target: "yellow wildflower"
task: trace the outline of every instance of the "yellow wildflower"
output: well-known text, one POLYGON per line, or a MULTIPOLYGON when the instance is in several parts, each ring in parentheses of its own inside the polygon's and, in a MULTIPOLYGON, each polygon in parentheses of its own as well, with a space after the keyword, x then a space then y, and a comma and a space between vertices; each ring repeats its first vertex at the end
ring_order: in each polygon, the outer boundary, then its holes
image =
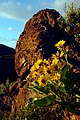
POLYGON ((59 57, 60 55, 59 51, 57 51, 56 56, 59 57))
POLYGON ((58 64, 59 60, 56 56, 52 61, 52 65, 54 66, 58 64))
POLYGON ((56 45, 55 43, 55 47, 56 47, 60 50, 63 46, 65 43, 65 42, 66 41, 63 40, 59 41, 56 45))
POLYGON ((39 65, 43 62, 42 59, 38 59, 36 63, 38 65, 39 65))
POLYGON ((41 59, 37 60, 37 62, 31 67, 30 71, 34 71, 38 69, 39 69, 41 63, 43 62, 42 59, 41 59))
POLYGON ((36 78, 37 74, 37 72, 35 71, 33 72, 32 72, 31 76, 32 78, 36 78))
POLYGON ((57 72, 56 74, 55 72, 54 79, 55 80, 59 80, 61 78, 61 74, 57 72))
POLYGON ((49 63, 49 61, 45 59, 43 61, 44 64, 48 65, 49 63))
POLYGON ((47 81, 46 76, 42 75, 41 75, 38 80, 37 82, 38 82, 40 86, 45 86, 47 81))
POLYGON ((58 50, 56 54, 57 58, 59 58, 63 57, 64 53, 65 52, 61 51, 61 54, 58 50))
POLYGON ((38 69, 39 67, 39 65, 35 64, 31 67, 30 71, 34 71, 38 69))
POLYGON ((43 73, 46 74, 47 74, 47 70, 49 69, 45 66, 43 66, 43 73))
POLYGON ((69 46, 66 46, 65 49, 67 53, 69 50, 69 46))
POLYGON ((63 57, 64 53, 65 52, 61 51, 60 56, 60 58, 63 57))
POLYGON ((30 74, 28 74, 28 77, 27 75, 26 80, 30 78, 30 74))
POLYGON ((42 73, 43 75, 43 67, 40 67, 37 71, 37 73, 41 75, 42 73))
POLYGON ((53 64, 52 64, 49 66, 48 67, 47 73, 50 74, 55 70, 53 64))
POLYGON ((52 54, 52 55, 53 60, 56 56, 55 54, 52 54))
POLYGON ((54 80, 54 76, 55 77, 53 72, 52 74, 51 72, 50 76, 50 80, 54 80))
POLYGON ((53 66, 58 64, 59 60, 57 55, 53 54, 52 55, 52 60, 53 58, 52 63, 53 66))
POLYGON ((52 73, 51 76, 50 80, 59 80, 61 78, 61 74, 57 72, 58 73, 52 73))

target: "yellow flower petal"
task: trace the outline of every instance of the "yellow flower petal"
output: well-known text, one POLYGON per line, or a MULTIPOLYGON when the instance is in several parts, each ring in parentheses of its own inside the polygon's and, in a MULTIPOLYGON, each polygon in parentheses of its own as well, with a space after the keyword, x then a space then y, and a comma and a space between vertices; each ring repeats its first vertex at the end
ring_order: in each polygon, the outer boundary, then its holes
POLYGON ((69 46, 66 46, 65 49, 67 53, 69 50, 69 46))
POLYGON ((65 52, 61 51, 60 56, 60 58, 63 57, 64 53, 65 52))
POLYGON ((55 57, 56 58, 52 60, 52 65, 54 66, 58 64, 59 60, 59 59, 55 57))
POLYGON ((59 80, 61 78, 61 74, 57 72, 55 75, 54 79, 57 80, 59 80))
POLYGON ((43 75, 41 75, 37 82, 38 82, 40 86, 45 86, 47 82, 47 80, 45 76, 43 75))
POLYGON ((49 61, 45 59, 43 61, 44 64, 48 65, 49 63, 49 61))
POLYGON ((37 64, 39 65, 40 64, 43 62, 42 59, 38 59, 36 63, 37 64))
POLYGON ((66 41, 63 40, 59 41, 56 45, 55 43, 55 47, 59 48, 58 49, 62 48, 65 43, 65 42, 66 41))

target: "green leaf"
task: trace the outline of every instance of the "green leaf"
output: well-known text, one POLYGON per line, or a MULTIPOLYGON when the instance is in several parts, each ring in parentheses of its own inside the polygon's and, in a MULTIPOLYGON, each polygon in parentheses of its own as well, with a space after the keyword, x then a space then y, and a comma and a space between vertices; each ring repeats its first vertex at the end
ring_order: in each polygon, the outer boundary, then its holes
POLYGON ((48 94, 49 92, 49 88, 46 86, 42 87, 44 86, 40 86, 38 85, 33 87, 35 88, 35 89, 40 91, 41 92, 45 94, 48 94))
POLYGON ((56 96, 54 95, 50 95, 48 96, 43 98, 35 101, 34 102, 35 105, 41 107, 51 105, 54 101, 55 103, 56 96))
POLYGON ((59 87, 59 91, 62 93, 66 94, 67 92, 65 89, 65 87, 59 87))
POLYGON ((51 90, 52 91, 55 93, 59 92, 58 91, 56 87, 56 85, 54 85, 50 83, 49 82, 48 86, 51 90))
POLYGON ((62 73, 62 79, 64 79, 66 75, 67 71, 69 71, 70 67, 71 66, 65 65, 63 69, 62 70, 61 75, 62 73))

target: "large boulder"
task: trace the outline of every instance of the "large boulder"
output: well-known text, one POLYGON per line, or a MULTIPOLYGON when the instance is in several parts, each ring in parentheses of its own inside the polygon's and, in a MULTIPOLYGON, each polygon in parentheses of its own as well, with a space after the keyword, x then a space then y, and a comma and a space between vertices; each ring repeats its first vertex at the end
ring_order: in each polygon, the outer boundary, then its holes
MULTIPOLYGON (((8 94, 1 97, 0 101, 1 105, 1 109, 3 112, 7 110, 6 109, 13 112, 16 110, 19 111, 21 107, 22 108, 23 108, 27 102, 28 97, 29 93, 27 88, 28 84, 28 83, 25 79, 25 78, 29 72, 30 67, 32 66, 37 59, 42 58, 48 58, 54 53, 56 49, 55 50, 54 44, 58 42, 58 41, 62 39, 66 40, 67 44, 72 44, 73 42, 73 38, 67 34, 61 26, 61 24, 59 25, 63 19, 62 17, 62 19, 58 24, 57 17, 58 19, 61 15, 55 10, 54 10, 44 9, 46 10, 42 10, 36 14, 27 22, 23 31, 20 36, 16 46, 15 62, 15 66, 17 74, 19 77, 10 87, 8 91, 8 94), (22 79, 24 80, 21 80, 22 79)), ((75 53, 72 51, 70 51, 70 58, 72 63, 76 64, 78 63, 75 60, 73 61, 74 58, 77 58, 77 53, 75 53)), ((73 50, 76 51, 80 51, 80 47, 76 47, 74 46, 73 50)), ((80 62, 79 60, 78 64, 80 65, 80 62)), ((79 59, 80 60, 80 57, 79 59)))
POLYGON ((11 83, 12 82, 15 81, 17 79, 17 75, 15 71, 15 62, 14 57, 15 53, 15 49, 9 47, 4 45, 0 44, 0 85, 2 83, 6 83, 6 80, 9 79, 11 83))
MULTIPOLYGON (((70 36, 68 35, 67 34, 62 27, 59 26, 59 23, 62 23, 62 20, 64 20, 60 14, 56 10, 52 9, 45 9, 40 11, 31 18, 26 24, 24 29, 19 38, 16 46, 15 63, 15 68, 18 75, 18 76, 23 78, 24 80, 25 76, 29 73, 30 66, 31 67, 37 59, 42 58, 46 58, 46 59, 50 57, 55 51, 55 49, 54 44, 58 42, 58 41, 63 39, 69 42, 69 40, 71 40, 70 36), (58 19, 61 18, 60 20, 58 19)), ((62 25, 63 27, 63 24, 62 25)))

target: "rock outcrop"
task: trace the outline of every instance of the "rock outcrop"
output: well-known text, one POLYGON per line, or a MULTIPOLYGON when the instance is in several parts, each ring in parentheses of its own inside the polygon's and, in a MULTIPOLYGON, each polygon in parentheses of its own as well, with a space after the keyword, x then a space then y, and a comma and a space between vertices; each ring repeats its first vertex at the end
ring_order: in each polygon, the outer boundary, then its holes
POLYGON ((17 77, 17 75, 15 71, 15 67, 14 60, 15 62, 14 57, 15 53, 15 49, 9 47, 4 45, 0 44, 0 84, 3 83, 5 83, 8 78, 10 81, 11 82, 15 81, 17 77))
MULTIPOLYGON (((0 94, 0 112, 3 113, 1 112, 7 113, 11 113, 9 112, 14 113, 16 111, 20 111, 20 108, 23 107, 24 109, 24 107, 27 102, 28 98, 28 94, 27 85, 28 85, 27 81, 23 80, 24 81, 20 81, 20 79, 19 79, 16 81, 7 89, 5 90, 3 87, 4 91, 3 92, 5 93, 0 94)), ((6 113, 5 115, 7 115, 6 113)))
MULTIPOLYGON (((61 26, 58 25, 64 20, 61 16, 56 10, 50 9, 45 9, 40 11, 36 14, 27 22, 23 31, 20 36, 16 46, 15 63, 15 68, 18 75, 18 76, 23 78, 24 80, 25 76, 29 73, 30 66, 31 67, 37 59, 42 58, 42 59, 44 58, 48 59, 47 58, 51 57, 52 53, 55 53, 55 49, 54 44, 58 42, 58 41, 63 39, 69 42, 70 42, 72 38, 67 34, 61 26), (58 23, 58 19, 61 18, 59 22, 58 23)), ((63 26, 65 25, 63 24, 61 25, 63 26)))
MULTIPOLYGON (((12 48, 12 52, 8 53, 9 50, 6 48, 7 50, 4 50, 4 55, 14 55, 15 54, 15 68, 18 76, 19 77, 15 83, 14 81, 14 84, 10 86, 7 92, 8 93, 3 96, 2 97, 1 95, 2 99, 0 99, 0 103, 1 103, 0 107, 3 112, 7 110, 10 111, 14 112, 15 110, 19 111, 21 107, 23 108, 27 102, 28 94, 28 92, 27 87, 28 83, 25 79, 26 76, 28 75, 30 67, 40 58, 47 58, 51 57, 52 53, 55 53, 56 49, 54 46, 54 44, 58 42, 60 40, 64 39, 68 45, 72 45, 73 43, 73 50, 70 51, 70 55, 69 56, 71 63, 72 64, 80 65, 80 57, 78 57, 80 49, 80 48, 76 41, 74 45, 73 42, 74 38, 73 37, 68 35, 63 28, 64 24, 59 24, 64 20, 61 16, 56 10, 45 9, 40 11, 36 14, 27 22, 23 31, 20 36, 16 46, 16 54, 15 53, 15 49, 14 51, 12 48), (59 19, 60 16, 61 18, 59 22, 56 20, 59 19)), ((14 57, 12 58, 8 58, 8 65, 9 69, 8 72, 10 71, 10 74, 13 75, 13 79, 14 77, 15 72, 14 69, 14 57), (10 70, 11 69, 13 68, 14 73, 13 74, 10 70), (11 60, 11 64, 10 65, 9 59, 11 60)), ((0 55, 3 55, 3 52, 0 51, 0 55)), ((4 59, 0 58, 2 61, 7 59, 5 58, 5 56, 4 59)), ((5 67, 3 67, 3 71, 4 72, 5 67)), ((6 79, 8 74, 7 74, 4 80, 6 79)), ((0 66, 1 70, 2 70, 2 69, 0 66)), ((1 65, 3 66, 2 63, 1 65)), ((2 50, 1 48, 0 50, 2 50)), ((11 77, 12 79, 12 76, 11 77)))

